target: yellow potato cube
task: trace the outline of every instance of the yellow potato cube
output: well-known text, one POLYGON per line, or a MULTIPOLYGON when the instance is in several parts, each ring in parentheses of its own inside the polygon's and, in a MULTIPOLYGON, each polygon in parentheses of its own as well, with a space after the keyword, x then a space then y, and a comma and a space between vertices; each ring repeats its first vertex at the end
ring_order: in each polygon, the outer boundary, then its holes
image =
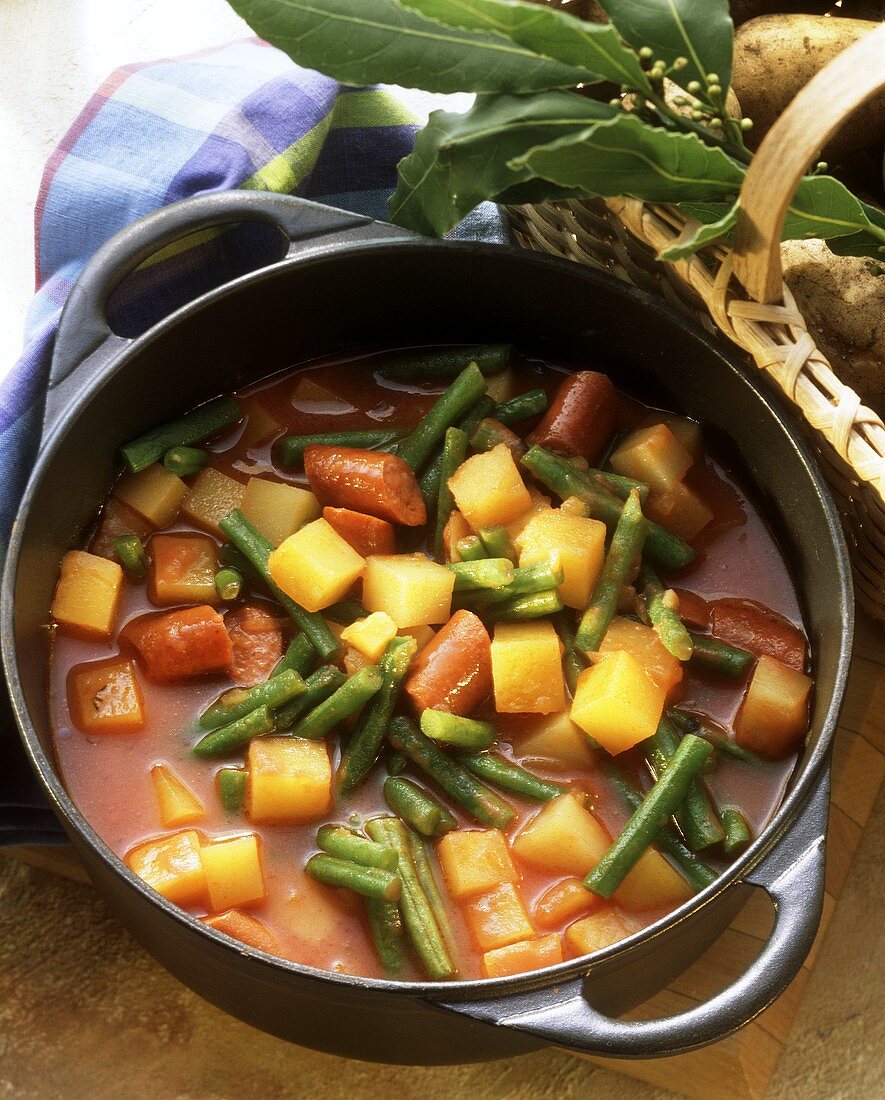
POLYGON ((549 873, 562 873, 582 877, 594 868, 611 844, 608 832, 589 811, 584 808, 572 794, 563 794, 548 803, 521 829, 512 842, 512 850, 517 858, 530 866, 549 873))
POLYGON ((144 702, 134 662, 118 657, 113 659, 77 665, 71 668, 67 677, 67 696, 71 718, 78 729, 87 734, 111 734, 136 732, 143 728, 145 721, 144 702))
POLYGON ((759 656, 742 705, 735 720, 735 732, 739 743, 757 754, 770 758, 780 757, 793 748, 806 732, 808 724, 808 703, 812 682, 807 675, 767 655, 759 656))
POLYGON ((246 421, 240 442, 247 447, 251 447, 268 442, 284 432, 285 428, 260 400, 253 398, 245 402, 246 421))
POLYGON ((645 673, 635 657, 623 650, 610 654, 580 674, 571 710, 571 719, 613 755, 622 752, 654 734, 664 708, 666 692, 645 673))
POLYGON ((453 572, 419 554, 404 555, 372 555, 366 561, 366 570, 363 583, 363 605, 369 612, 382 611, 387 613, 399 629, 446 623, 450 616, 455 577, 453 572))
POLYGON ((557 768, 591 768, 594 763, 585 733, 570 719, 567 713, 561 712, 546 718, 515 742, 515 748, 521 760, 543 761, 546 766, 557 768))
POLYGON ((491 525, 506 525, 532 508, 532 499, 522 479, 509 449, 505 444, 499 444, 489 451, 474 455, 459 467, 447 483, 460 511, 474 530, 491 525))
POLYGON ((465 904, 464 909, 467 924, 480 949, 485 952, 521 941, 534 939, 537 935, 516 887, 508 882, 481 896, 472 899, 465 904))
POLYGON ((615 472, 646 483, 656 490, 664 491, 672 488, 681 481, 693 462, 692 456, 667 426, 661 423, 633 431, 611 455, 610 464, 615 472))
POLYGON ((113 489, 112 495, 149 521, 154 526, 160 528, 167 526, 175 519, 187 491, 187 485, 181 478, 165 469, 161 464, 156 463, 137 473, 126 473, 113 489))
POLYGON ((626 910, 641 910, 673 907, 682 903, 694 895, 688 883, 657 850, 651 848, 643 854, 615 892, 612 900, 626 910))
POLYGON ((416 644, 416 652, 419 652, 427 646, 433 639, 436 633, 432 628, 426 625, 420 625, 420 626, 405 628, 398 631, 399 636, 410 636, 415 638, 416 644))
POLYGON ((497 711, 503 713, 535 713, 544 714, 565 710, 566 702, 561 657, 560 641, 553 626, 548 620, 522 623, 497 624, 491 647, 491 654, 495 704, 497 711))
POLYGON ((541 561, 549 560, 556 554, 564 573, 563 583, 559 587, 562 600, 567 606, 579 609, 586 609, 604 564, 606 528, 604 524, 596 520, 566 513, 561 510, 550 509, 534 517, 516 538, 515 544, 520 553, 519 562, 520 567, 541 561))
POLYGON ((496 403, 501 403, 509 399, 513 394, 514 377, 512 369, 508 367, 504 371, 487 378, 486 394, 493 399, 496 403))
POLYGON ((122 591, 123 571, 119 563, 83 551, 76 550, 66 553, 61 563, 59 580, 55 592, 51 612, 53 619, 62 627, 91 636, 108 637, 113 631, 122 591))
POLYGON ((510 540, 514 543, 524 529, 535 517, 548 511, 552 510, 552 503, 550 499, 539 492, 534 486, 530 486, 528 490, 531 501, 531 507, 509 523, 505 525, 510 540))
POLYGON ((213 912, 221 912, 233 908, 258 904, 265 899, 266 891, 257 836, 252 833, 213 841, 202 848, 201 855, 206 878, 209 907, 213 912))
POLYGON ((331 807, 332 796, 331 789, 332 779, 331 764, 325 742, 294 738, 257 738, 250 743, 247 758, 248 771, 247 812, 250 820, 257 824, 296 824, 310 822, 321 818, 331 807))
POLYGON ((216 542, 207 536, 178 534, 157 534, 151 538, 149 548, 150 563, 148 580, 149 596, 153 603, 164 606, 186 603, 218 603, 215 579, 217 568, 216 542))
POLYGON ((152 767, 150 774, 163 826, 167 828, 175 828, 196 822, 204 816, 204 807, 198 798, 182 780, 176 776, 167 764, 159 764, 152 767))
POLYGON ((437 845, 437 854, 449 892, 455 900, 487 892, 500 884, 518 882, 519 876, 512 861, 504 835, 498 829, 482 830, 459 830, 446 834, 437 845))
POLYGON ((631 654, 641 666, 649 678, 666 692, 683 680, 683 671, 680 662, 668 651, 652 628, 627 618, 616 616, 612 621, 600 645, 599 654, 606 655, 621 651, 631 654))
POLYGON ((135 847, 125 856, 125 861, 132 871, 169 901, 182 906, 204 906, 207 899, 207 888, 206 875, 201 857, 201 842, 198 832, 191 830, 150 840, 135 847))
POLYGON ((271 577, 284 593, 311 612, 318 611, 340 600, 363 573, 366 562, 334 529, 325 519, 317 519, 291 535, 269 555, 268 566, 271 577))
POLYGON ((273 546, 277 546, 304 525, 318 518, 321 513, 321 506, 312 492, 298 487, 253 476, 247 483, 239 507, 245 517, 273 546))
POLYGON ((574 956, 591 954, 615 943, 628 936, 631 931, 614 909, 606 908, 593 913, 572 924, 566 931, 564 937, 566 945, 574 956))
POLYGON ((651 493, 645 509, 646 515, 669 531, 690 542, 714 519, 714 513, 701 498, 681 482, 669 490, 651 493))
POLYGON ((652 413, 640 426, 645 427, 657 424, 664 424, 696 461, 702 453, 703 442, 700 424, 689 418, 672 414, 652 413))
POLYGON ((572 516, 585 517, 589 516, 590 510, 589 505, 578 497, 571 496, 564 499, 560 506, 560 512, 572 516))
POLYGON ((300 412, 324 414, 334 414, 351 412, 355 411, 355 407, 348 401, 326 387, 314 381, 312 377, 305 375, 299 378, 292 392, 292 406, 300 412))
POLYGON ((387 613, 381 611, 370 614, 367 618, 357 620, 342 631, 340 639, 359 650, 373 663, 378 661, 389 643, 397 635, 397 626, 387 613))
POLYGON ((537 939, 522 941, 486 952, 483 956, 482 963, 483 976, 489 978, 497 978, 539 969, 563 962, 562 948, 560 937, 554 933, 537 939))
POLYGON ((229 512, 240 507, 244 492, 243 484, 211 467, 207 467, 199 473, 181 503, 181 511, 196 524, 205 528, 220 538, 225 538, 218 524, 229 512))

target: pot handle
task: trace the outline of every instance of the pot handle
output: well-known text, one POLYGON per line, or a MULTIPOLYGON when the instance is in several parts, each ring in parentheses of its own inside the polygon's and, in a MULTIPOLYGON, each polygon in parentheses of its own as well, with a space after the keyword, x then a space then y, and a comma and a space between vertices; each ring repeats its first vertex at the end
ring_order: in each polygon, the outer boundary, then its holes
POLYGON ((81 363, 89 360, 92 373, 113 358, 130 341, 113 333, 106 320, 106 308, 110 295, 125 278, 154 253, 195 232, 231 222, 261 222, 277 228, 288 241, 287 259, 308 249, 318 241, 344 243, 357 240, 411 237, 410 232, 369 218, 287 195, 245 190, 206 193, 173 203, 141 218, 114 235, 88 260, 70 293, 61 315, 50 372, 49 389, 59 386, 81 363))
POLYGON ((584 991, 584 979, 495 1001, 454 1002, 441 1006, 481 1021, 514 1030, 578 1052, 616 1058, 650 1058, 677 1055, 716 1042, 747 1024, 779 997, 799 971, 812 946, 818 930, 824 898, 825 835, 829 806, 829 772, 826 768, 798 820, 761 861, 740 878, 742 883, 766 889, 776 909, 775 926, 759 955, 740 977, 716 996, 679 1015, 654 1020, 624 1021, 605 1015, 589 1003, 584 991))

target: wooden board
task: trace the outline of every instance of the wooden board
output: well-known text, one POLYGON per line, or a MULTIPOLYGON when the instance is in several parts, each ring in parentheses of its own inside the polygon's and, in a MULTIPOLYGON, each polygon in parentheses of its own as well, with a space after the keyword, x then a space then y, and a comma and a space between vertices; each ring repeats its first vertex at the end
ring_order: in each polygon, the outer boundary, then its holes
MULTIPOLYGON (((850 871, 855 852, 885 776, 885 640, 880 627, 864 616, 859 618, 854 657, 843 714, 835 744, 824 916, 816 944, 798 976, 777 1002, 744 1030, 709 1048, 672 1058, 640 1061, 588 1058, 594 1063, 699 1100, 762 1100, 785 1045, 810 973, 850 871)), ((633 1014, 636 1018, 672 1015, 712 996, 735 978, 757 953, 771 929, 773 914, 767 896, 759 890, 727 931, 691 968, 633 1014)), ((70 848, 22 847, 6 849, 6 853, 36 866, 87 883, 85 871, 70 848)))

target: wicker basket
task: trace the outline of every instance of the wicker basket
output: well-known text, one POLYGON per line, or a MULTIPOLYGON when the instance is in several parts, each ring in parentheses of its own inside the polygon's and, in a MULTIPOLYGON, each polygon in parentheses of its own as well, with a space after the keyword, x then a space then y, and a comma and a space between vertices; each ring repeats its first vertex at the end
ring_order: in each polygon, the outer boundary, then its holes
MULTIPOLYGON (((743 350, 795 405, 833 491, 851 548, 858 601, 878 619, 885 621, 885 425, 874 411, 864 406, 856 393, 839 381, 826 357, 816 346, 781 274, 779 242, 786 209, 807 166, 844 118, 885 84, 885 25, 847 49, 805 87, 766 136, 748 172, 741 197, 741 217, 734 249, 714 244, 684 261, 663 264, 655 255, 696 224, 673 206, 650 204, 626 197, 507 208, 517 239, 522 245, 602 268, 621 279, 660 296, 743 350)), ((575 12, 576 4, 554 0, 540 0, 575 12)))

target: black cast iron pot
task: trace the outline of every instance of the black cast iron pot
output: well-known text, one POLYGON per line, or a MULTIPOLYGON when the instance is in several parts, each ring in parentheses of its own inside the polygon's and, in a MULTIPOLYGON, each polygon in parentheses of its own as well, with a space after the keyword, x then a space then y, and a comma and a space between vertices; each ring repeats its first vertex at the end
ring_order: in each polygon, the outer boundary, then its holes
POLYGON ((785 990, 809 951, 821 914, 831 745, 849 664, 853 617, 848 558, 835 511, 820 474, 778 400, 694 326, 644 294, 584 267, 503 246, 422 240, 390 226, 287 197, 237 192, 192 198, 148 216, 115 237, 87 265, 66 305, 56 347, 47 406, 47 438, 27 489, 9 549, 3 585, 2 647, 10 692, 23 740, 40 780, 99 891, 132 934, 174 974, 211 1002, 260 1028, 303 1045, 364 1059, 410 1063, 462 1062, 514 1055, 550 1042, 586 1053, 632 1059, 675 1054, 716 1041, 748 1022, 785 990), (212 930, 150 891, 102 842, 67 795, 55 767, 47 709, 48 614, 61 555, 77 543, 112 483, 120 443, 210 397, 312 357, 373 346, 505 341, 590 365, 604 363, 621 386, 655 395, 719 431, 777 529, 805 608, 817 682, 809 741, 785 800, 766 830, 717 882, 657 924, 591 957, 525 975, 475 982, 401 983, 333 974, 264 955, 212 930), (159 248, 199 229, 233 221, 275 225, 289 242, 284 259, 203 295, 132 341, 111 334, 104 317, 109 296, 123 277, 159 248), (624 1022, 615 1017, 662 989, 718 937, 757 887, 768 892, 776 910, 775 927, 757 959, 727 990, 680 1016, 646 1022, 624 1022))

